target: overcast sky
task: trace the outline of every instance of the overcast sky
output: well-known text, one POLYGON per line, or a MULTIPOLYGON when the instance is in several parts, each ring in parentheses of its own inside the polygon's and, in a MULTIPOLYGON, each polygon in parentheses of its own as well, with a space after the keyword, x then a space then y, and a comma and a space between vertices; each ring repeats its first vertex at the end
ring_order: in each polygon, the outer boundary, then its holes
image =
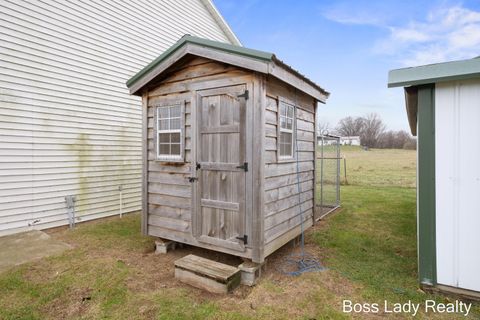
POLYGON ((391 130, 409 129, 404 109, 403 88, 387 89, 387 74, 390 69, 475 57, 480 55, 480 1, 410 1, 341 0, 329 1, 214 0, 216 5, 244 46, 276 53, 278 57, 329 91, 332 97, 321 108, 320 121, 328 121, 333 127, 341 117, 363 115, 369 112, 378 112, 391 130))

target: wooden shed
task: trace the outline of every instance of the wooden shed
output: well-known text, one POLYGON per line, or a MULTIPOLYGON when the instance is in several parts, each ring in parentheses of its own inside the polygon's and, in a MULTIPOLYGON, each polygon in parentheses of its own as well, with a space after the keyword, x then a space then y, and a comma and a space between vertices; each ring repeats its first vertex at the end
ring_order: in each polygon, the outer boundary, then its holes
POLYGON ((235 255, 260 263, 270 254, 313 224, 314 218, 316 119, 317 102, 325 103, 329 93, 269 53, 185 35, 173 46, 127 82, 131 94, 143 96, 143 216, 142 229, 145 234, 235 255))

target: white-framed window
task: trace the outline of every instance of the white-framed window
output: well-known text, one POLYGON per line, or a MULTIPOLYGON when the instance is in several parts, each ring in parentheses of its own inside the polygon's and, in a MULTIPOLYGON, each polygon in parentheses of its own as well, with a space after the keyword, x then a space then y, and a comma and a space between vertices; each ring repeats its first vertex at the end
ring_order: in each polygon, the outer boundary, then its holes
POLYGON ((165 161, 183 161, 184 151, 184 105, 180 103, 176 104, 156 106, 156 141, 157 159, 165 161))
POLYGON ((279 160, 287 160, 294 159, 295 155, 294 145, 295 123, 295 107, 292 105, 281 100, 280 99, 278 109, 278 136, 277 151, 279 160))

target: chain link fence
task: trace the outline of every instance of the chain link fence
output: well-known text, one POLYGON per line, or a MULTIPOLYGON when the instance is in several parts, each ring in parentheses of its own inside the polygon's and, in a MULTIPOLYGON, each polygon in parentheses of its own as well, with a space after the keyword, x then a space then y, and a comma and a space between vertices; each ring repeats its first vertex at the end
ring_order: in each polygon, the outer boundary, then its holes
POLYGON ((318 141, 316 177, 316 202, 317 206, 316 211, 316 220, 320 219, 340 207, 340 176, 341 166, 344 160, 341 158, 340 149, 340 137, 338 136, 327 134, 321 134, 316 141, 318 141))

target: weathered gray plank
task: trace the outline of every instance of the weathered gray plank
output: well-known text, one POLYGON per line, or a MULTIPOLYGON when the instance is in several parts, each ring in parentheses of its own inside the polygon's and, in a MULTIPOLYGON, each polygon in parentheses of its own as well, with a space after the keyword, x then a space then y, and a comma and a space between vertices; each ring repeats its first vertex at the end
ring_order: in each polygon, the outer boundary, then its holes
POLYGON ((148 171, 151 172, 167 172, 176 173, 190 173, 192 167, 188 164, 176 163, 169 163, 157 161, 149 161, 148 164, 148 171))
POLYGON ((276 113, 278 109, 278 100, 276 98, 268 97, 267 95, 266 100, 266 109, 272 111, 276 113))
POLYGON ((314 99, 310 96, 289 85, 284 83, 273 77, 269 76, 268 79, 266 89, 267 97, 270 97, 276 99, 280 96, 290 100, 295 103, 298 107, 306 110, 311 112, 315 111, 313 109, 314 99))
POLYGON ((265 183, 265 175, 264 156, 266 147, 265 134, 266 109, 263 107, 266 103, 265 82, 265 76, 257 74, 254 79, 253 90, 254 96, 253 127, 255 134, 252 138, 252 146, 253 150, 252 155, 253 168, 252 177, 252 189, 253 193, 252 202, 253 207, 252 214, 252 238, 253 246, 252 259, 254 262, 261 263, 264 261, 264 236, 263 232, 264 228, 264 196, 263 192, 265 183))
POLYGON ((296 118, 304 121, 314 123, 315 121, 315 117, 313 112, 307 111, 301 108, 297 108, 296 111, 296 118))
POLYGON ((212 279, 215 279, 224 283, 225 283, 239 272, 238 268, 228 265, 190 254, 182 258, 175 261, 175 266, 180 268, 194 272, 194 273, 203 275, 212 279))
POLYGON ((296 121, 296 127, 297 129, 307 131, 314 132, 314 123, 312 122, 308 122, 297 118, 296 121))
POLYGON ((277 139, 275 138, 266 137, 264 140, 265 142, 265 150, 268 151, 273 151, 277 150, 277 139))
POLYGON ((313 200, 311 199, 299 205, 275 213, 266 217, 265 222, 265 231, 269 230, 278 225, 290 219, 299 214, 313 208, 313 200))
POLYGON ((313 143, 315 139, 313 131, 309 131, 297 130, 296 135, 298 141, 304 141, 311 142, 313 143))
POLYGON ((190 285, 197 288, 208 291, 212 293, 221 294, 225 294, 229 292, 228 286, 226 284, 220 283, 212 279, 204 277, 195 273, 182 269, 175 267, 174 274, 175 278, 182 282, 190 285))
POLYGON ((228 210, 239 211, 239 204, 237 203, 223 201, 207 199, 201 199, 201 206, 203 207, 207 207, 219 209, 228 210))
POLYGON ((175 277, 181 281, 196 287, 215 293, 226 293, 234 289, 240 284, 241 276, 241 271, 237 268, 214 261, 192 255, 189 255, 176 261, 175 262, 175 277))
POLYGON ((287 231, 278 235, 277 237, 273 237, 269 239, 269 240, 265 245, 265 254, 266 256, 274 252, 284 245, 292 239, 301 234, 301 232, 309 228, 312 224, 312 220, 307 218, 302 226, 298 225, 287 231))
POLYGON ((265 133, 266 137, 271 137, 276 138, 277 136, 277 127, 276 125, 268 124, 269 123, 265 124, 265 133))
POLYGON ((308 190, 301 193, 299 198, 298 194, 295 194, 289 197, 284 198, 275 202, 272 202, 265 204, 265 216, 290 208, 313 198, 313 190, 308 190))
POLYGON ((298 225, 299 225, 303 219, 304 224, 307 219, 311 225, 312 222, 311 219, 313 213, 312 209, 308 209, 300 215, 297 215, 281 223, 276 225, 265 232, 266 244, 278 237, 282 234, 292 229, 298 225))
POLYGON ((265 123, 277 126, 277 113, 275 112, 269 111, 271 110, 266 110, 265 113, 265 123))
POLYGON ((190 198, 191 196, 191 186, 189 185, 179 185, 154 182, 149 182, 148 185, 148 192, 153 194, 170 195, 178 197, 186 198, 190 198))
POLYGON ((241 84, 251 80, 251 76, 250 73, 243 71, 237 69, 237 70, 221 74, 206 76, 201 78, 197 78, 189 80, 167 84, 163 86, 158 87, 152 91, 151 95, 161 95, 178 92, 185 92, 199 90, 209 88, 213 88, 225 86, 231 86, 241 84))
POLYGON ((180 197, 166 195, 162 195, 149 193, 148 196, 148 202, 149 204, 158 205, 162 205, 179 208, 184 209, 190 209, 190 202, 188 199, 180 197))
POLYGON ((191 220, 191 211, 187 209, 184 209, 167 206, 161 205, 157 205, 149 204, 148 209, 149 215, 154 215, 166 217, 174 219, 189 221, 191 220))
POLYGON ((313 180, 309 180, 299 183, 298 186, 296 182, 290 185, 285 185, 275 189, 269 190, 265 192, 265 203, 267 204, 271 202, 280 200, 288 197, 294 194, 298 194, 298 190, 302 192, 309 190, 313 190, 313 180))
POLYGON ((311 151, 313 154, 314 150, 314 142, 312 141, 297 141, 297 147, 299 151, 311 151))
POLYGON ((192 66, 188 66, 174 73, 168 77, 162 80, 162 85, 170 83, 188 80, 198 78, 200 78, 211 75, 222 74, 232 71, 238 70, 238 68, 227 64, 210 61, 205 63, 197 65, 192 66))
POLYGON ((177 103, 180 101, 185 101, 187 105, 191 104, 189 102, 191 98, 192 94, 191 92, 185 92, 181 93, 174 93, 166 95, 158 96, 153 96, 149 97, 149 101, 148 103, 149 109, 151 109, 152 111, 149 111, 148 116, 149 117, 153 117, 153 109, 155 107, 161 105, 172 104, 177 103))
POLYGON ((148 182, 155 182, 168 184, 173 185, 191 186, 191 183, 187 180, 191 173, 174 173, 158 172, 150 171, 148 177, 148 182))
MULTIPOLYGON (((269 177, 265 178, 265 189, 266 191, 280 187, 284 185, 289 185, 297 182, 297 173, 287 173, 281 175, 269 177)), ((305 171, 307 172, 302 172, 298 174, 298 180, 301 182, 308 180, 314 180, 314 171, 305 171)))
POLYGON ((149 225, 155 226, 159 226, 165 229, 167 229, 182 232, 189 232, 190 230, 190 223, 191 222, 178 219, 174 219, 150 214, 148 218, 148 221, 149 225))
POLYGON ((264 159, 265 164, 276 163, 277 161, 277 159, 276 150, 268 150, 265 152, 264 159))
MULTIPOLYGON (((297 162, 287 162, 289 163, 267 164, 265 166, 265 177, 269 177, 288 174, 297 172, 297 162)), ((298 162, 298 172, 312 171, 314 170, 313 165, 313 161, 298 162)))

